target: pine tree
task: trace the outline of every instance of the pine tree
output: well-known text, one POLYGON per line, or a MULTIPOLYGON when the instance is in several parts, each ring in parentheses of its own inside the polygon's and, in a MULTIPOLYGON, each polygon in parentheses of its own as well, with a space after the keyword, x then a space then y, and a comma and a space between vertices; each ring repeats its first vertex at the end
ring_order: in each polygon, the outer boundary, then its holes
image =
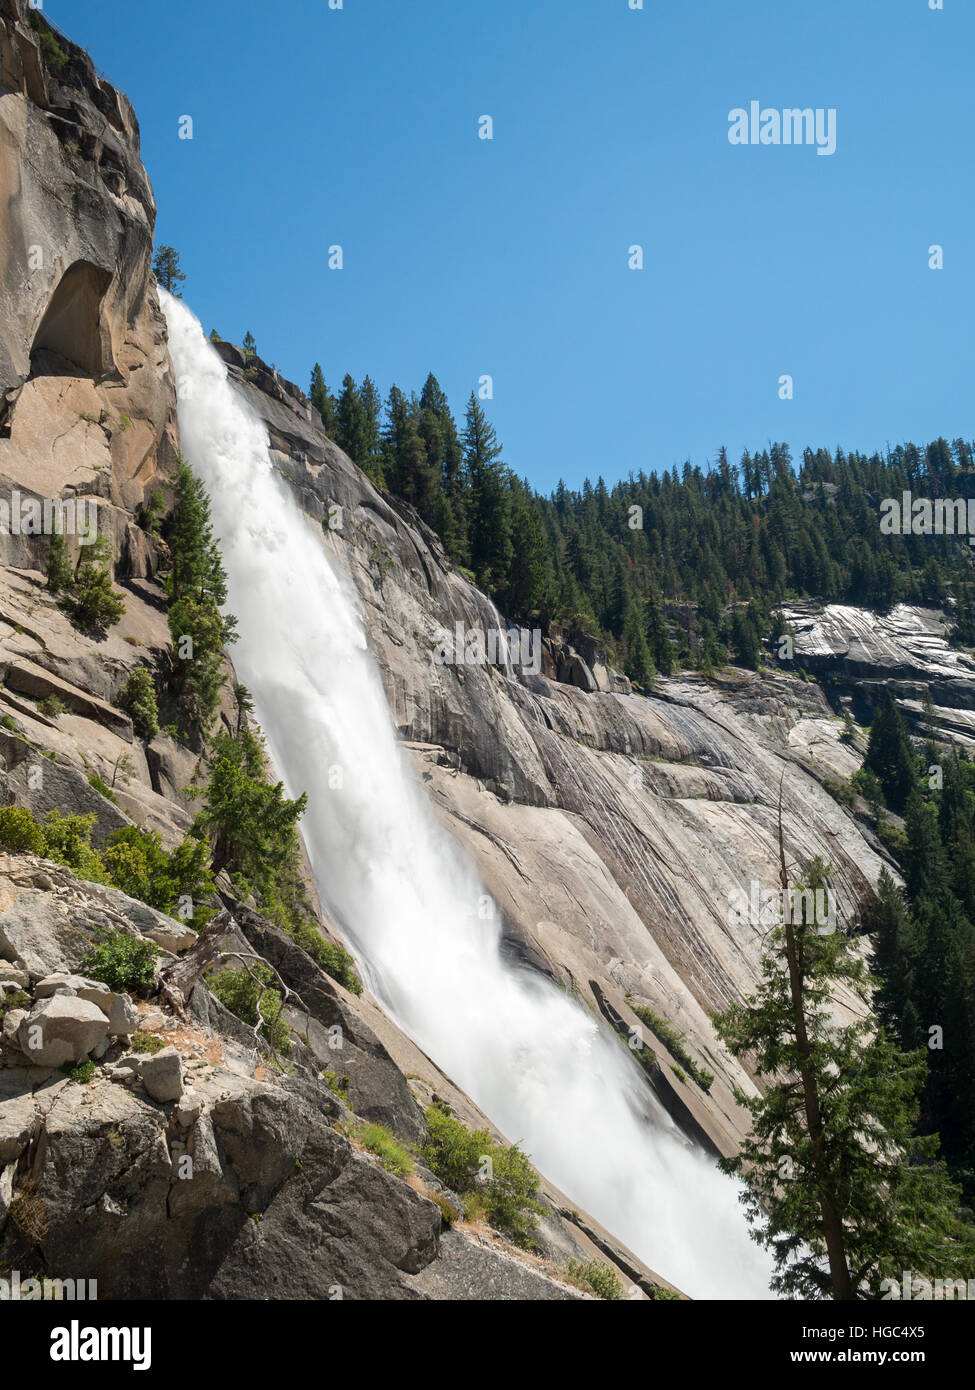
POLYGON ((510 495, 495 430, 488 421, 473 390, 468 403, 463 435, 464 461, 471 499, 469 526, 472 564, 479 583, 499 596, 506 591, 513 549, 511 532, 510 495))
POLYGON ((186 275, 181 271, 179 254, 172 246, 162 245, 156 251, 153 262, 153 270, 159 284, 176 298, 183 298, 177 286, 186 280, 186 275))
POLYGON ((321 418, 323 428, 330 437, 334 437, 336 429, 335 418, 336 401, 327 388, 323 371, 320 364, 316 363, 312 371, 310 385, 309 395, 312 405, 318 412, 321 418))
POLYGON ((257 343, 249 329, 247 330, 242 345, 242 351, 245 357, 249 358, 257 355, 257 343))
POLYGON ((370 429, 366 411, 356 382, 349 373, 344 378, 335 413, 336 442, 353 461, 361 467, 366 467, 370 458, 370 429))
POLYGON ((67 556, 66 542, 62 533, 56 531, 51 537, 46 568, 47 587, 53 593, 57 593, 70 587, 75 573, 67 556))
POLYGON ((917 779, 917 760, 903 720, 889 689, 871 725, 868 748, 865 763, 879 778, 889 808, 898 814, 903 814, 917 779))
MULTIPOLYGON (((920 1270, 926 1277, 957 1276, 974 1258, 958 1216, 961 1195, 935 1160, 936 1140, 918 1140, 912 1132, 918 1093, 925 1079, 924 1051, 901 1052, 870 1016, 837 1024, 832 1006, 837 989, 844 986, 866 1001, 874 990, 853 936, 822 931, 815 920, 793 922, 788 911, 782 924, 769 933, 758 995, 715 1019, 718 1033, 735 1057, 750 1059, 764 1084, 764 1095, 735 1095, 750 1111, 753 1127, 738 1156, 722 1164, 745 1182, 743 1201, 756 1239, 773 1252, 776 1268, 772 1288, 788 1296, 845 1300, 882 1297, 885 1279, 899 1282, 904 1269, 920 1270)), ((803 886, 815 889, 825 883, 826 865, 808 865, 803 886)), ((780 880, 784 896, 789 893, 781 835, 780 806, 780 880)))

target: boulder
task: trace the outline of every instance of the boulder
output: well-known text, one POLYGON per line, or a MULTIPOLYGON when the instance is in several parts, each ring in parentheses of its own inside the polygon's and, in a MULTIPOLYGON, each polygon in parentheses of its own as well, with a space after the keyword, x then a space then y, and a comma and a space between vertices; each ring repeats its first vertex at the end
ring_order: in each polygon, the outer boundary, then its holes
POLYGON ((53 974, 41 980, 35 988, 35 998, 41 999, 63 994, 83 999, 95 1005, 104 1013, 109 1023, 109 1034, 114 1037, 121 1036, 128 1037, 138 1025, 138 1013, 129 996, 113 992, 105 983, 74 974, 53 974))
POLYGON ((20 1025, 28 1015, 28 1010, 20 1008, 16 1008, 7 1011, 4 1015, 2 1022, 2 1035, 5 1042, 12 1046, 19 1046, 17 1039, 20 1025))
POLYGON ((181 926, 174 920, 170 923, 159 923, 146 928, 144 934, 165 950, 175 955, 181 951, 190 949, 198 939, 198 934, 189 927, 181 926))
POLYGON ((179 1054, 173 1046, 167 1046, 159 1052, 141 1059, 141 1078, 147 1092, 151 1098, 160 1102, 170 1102, 179 1100, 183 1093, 182 1061, 179 1054))
POLYGON ((57 1067, 67 1063, 81 1063, 91 1051, 109 1035, 108 1018, 99 1007, 87 1000, 65 994, 55 994, 36 1003, 18 1028, 18 1042, 27 1059, 35 1066, 57 1067))

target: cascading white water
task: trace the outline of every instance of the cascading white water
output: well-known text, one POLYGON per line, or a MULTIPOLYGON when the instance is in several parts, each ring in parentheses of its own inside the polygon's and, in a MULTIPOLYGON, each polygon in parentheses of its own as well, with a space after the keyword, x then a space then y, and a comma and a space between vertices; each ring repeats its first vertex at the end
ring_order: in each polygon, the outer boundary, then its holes
POLYGON ((186 306, 161 291, 178 385, 180 431, 184 456, 208 486, 241 635, 233 653, 239 676, 252 692, 272 757, 292 795, 309 792, 303 830, 319 889, 357 953, 366 980, 387 1009, 511 1140, 520 1141, 538 1169, 659 1272, 695 1297, 768 1297, 769 1264, 747 1233, 736 1186, 675 1132, 616 1039, 603 1032, 584 1011, 548 982, 502 960, 499 922, 483 916, 484 886, 436 821, 402 757, 374 660, 369 653, 353 585, 333 568, 321 538, 271 464, 266 429, 228 382, 225 367, 186 306))

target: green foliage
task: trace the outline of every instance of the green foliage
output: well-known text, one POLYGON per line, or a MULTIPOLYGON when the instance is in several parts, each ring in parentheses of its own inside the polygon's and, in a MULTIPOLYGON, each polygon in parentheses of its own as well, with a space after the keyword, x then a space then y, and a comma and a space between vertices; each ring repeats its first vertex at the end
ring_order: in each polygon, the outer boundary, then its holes
POLYGON ((53 593, 59 593, 70 588, 73 582, 74 572, 67 555, 67 547, 63 534, 55 532, 51 535, 46 566, 47 587, 53 593))
POLYGON ((209 779, 200 793, 203 804, 194 822, 194 833, 213 840, 213 874, 226 869, 259 897, 267 908, 295 909, 293 879, 298 849, 295 827, 307 804, 306 794, 293 801, 284 796, 283 783, 272 784, 267 780, 264 750, 259 738, 244 726, 233 736, 221 730, 214 739, 209 779), (283 893, 291 892, 291 902, 282 902, 283 893))
POLYGON ((403 1178, 413 1171, 415 1163, 407 1148, 387 1129, 379 1123, 366 1123, 356 1131, 356 1136, 364 1148, 377 1155, 382 1167, 403 1178))
POLYGON ((320 938, 320 942, 309 952, 325 972, 353 994, 358 995, 362 993, 362 982, 355 969, 354 957, 341 944, 328 942, 320 938))
POLYGON ((189 834, 171 853, 164 850, 158 833, 127 825, 112 833, 103 854, 104 868, 112 885, 168 915, 179 917, 199 931, 213 915, 214 910, 209 901, 215 891, 209 868, 209 850, 205 841, 189 834))
POLYGON ((58 42, 53 30, 37 9, 32 9, 29 13, 30 24, 37 34, 40 52, 45 66, 55 74, 59 74, 67 60, 67 55, 58 42))
POLYGON ((90 836, 96 820, 94 813, 62 816, 55 808, 48 812, 43 827, 45 845, 44 856, 68 867, 81 878, 92 882, 108 883, 107 875, 100 854, 90 845, 90 836))
POLYGON ((45 837, 42 829, 28 810, 11 805, 0 808, 0 843, 6 849, 19 853, 32 853, 43 857, 46 849, 45 837))
POLYGON ((39 712, 49 718, 56 719, 65 713, 67 708, 63 701, 56 695, 52 693, 39 700, 37 706, 39 712))
POLYGON ((243 341, 242 348, 243 355, 248 358, 252 357, 257 355, 257 344, 250 330, 247 330, 243 341))
POLYGON ((218 545, 213 535, 210 502, 204 485, 181 459, 177 469, 175 505, 163 530, 171 555, 171 567, 163 582, 170 602, 168 618, 173 644, 173 677, 177 698, 187 718, 199 728, 206 729, 215 713, 223 683, 223 648, 235 639, 235 619, 219 611, 227 599, 227 582, 218 545))
POLYGON ((64 605, 73 622, 83 630, 101 634, 118 622, 125 611, 125 601, 114 592, 110 574, 112 554, 110 545, 106 537, 99 535, 92 544, 81 550, 77 569, 64 599, 64 605))
POLYGON ((101 795, 108 800, 117 804, 117 800, 110 786, 97 774, 92 774, 88 779, 90 785, 101 795))
POLYGON ((151 673, 144 667, 137 667, 131 674, 120 692, 118 699, 118 706, 130 715, 136 734, 145 739, 151 739, 158 731, 158 707, 155 686, 151 673))
POLYGON ((334 438, 336 431, 336 401, 328 389, 322 369, 317 362, 312 370, 309 394, 312 405, 318 412, 321 418, 323 428, 330 437, 334 438))
POLYGON ((565 1273, 570 1278, 587 1285, 601 1299, 609 1301, 620 1301, 623 1296, 623 1284, 616 1271, 604 1263, 596 1260, 585 1262, 569 1258, 565 1267, 565 1273))
POLYGON ((665 1043, 671 1053, 691 1075, 700 1088, 708 1092, 715 1079, 713 1073, 696 1061, 688 1051, 684 1033, 678 1030, 647 1006, 639 1005, 627 998, 633 1011, 650 1030, 665 1043))
POLYGON ((32 1002, 31 996, 23 991, 19 990, 13 990, 0 995, 0 1021, 6 1013, 16 1009, 30 1009, 32 1002))
POLYGON ((65 1063, 61 1068, 62 1072, 71 1080, 81 1084, 89 1084, 94 1078, 96 1067, 93 1061, 89 1060, 79 1064, 65 1063))
POLYGON ((131 1036, 131 1048, 135 1053, 148 1054, 156 1054, 166 1046, 166 1041, 158 1035, 145 1030, 138 1030, 131 1036))
POLYGON ((874 962, 879 981, 875 1002, 880 1018, 905 1051, 923 1046, 929 1063, 921 1099, 920 1123, 925 1130, 938 1133, 953 1174, 963 1183, 968 1204, 975 1202, 975 761, 952 751, 942 762, 943 784, 939 790, 918 785, 906 801, 904 832, 895 839, 881 830, 882 838, 893 848, 903 870, 905 891, 898 890, 887 873, 880 875, 877 900, 864 917, 874 945, 874 962))
MULTIPOLYGON (((139 525, 148 532, 155 533, 166 508, 165 496, 161 488, 156 487, 152 489, 146 502, 138 508, 137 515, 139 525)), ((123 420, 128 419, 127 415, 123 416, 123 420)))
POLYGON ((735 1095, 751 1114, 752 1129, 737 1157, 722 1164, 746 1184, 743 1199, 755 1238, 772 1251, 776 1266, 773 1289, 793 1297, 878 1298, 884 1278, 899 1278, 903 1269, 923 1270, 927 1277, 961 1273, 973 1264, 973 1247, 958 1218, 959 1194, 935 1159, 936 1140, 918 1140, 912 1128, 926 1069, 923 1050, 902 1051, 870 1015, 837 1024, 832 1005, 837 992, 844 987, 866 1001, 873 987, 854 938, 841 933, 819 934, 815 924, 802 922, 780 926, 769 933, 758 994, 714 1019, 718 1033, 735 1057, 749 1060, 763 1082, 763 1095, 735 1095))
POLYGON ((260 1035, 268 1041, 275 1052, 283 1056, 289 1055, 292 1047, 290 1028, 282 1017, 282 997, 279 990, 272 987, 273 974, 267 966, 259 962, 246 969, 227 969, 208 975, 207 983, 212 992, 237 1018, 252 1027, 257 1026, 259 1014, 261 1020, 260 1035))
POLYGON ((152 987, 158 950, 154 943, 119 931, 109 929, 104 931, 94 947, 90 950, 81 963, 81 971, 90 978, 103 982, 116 992, 145 993, 152 987))
POLYGON ((516 1144, 507 1148, 494 1142, 487 1130, 469 1131, 443 1105, 435 1104, 426 1110, 427 1135, 421 1150, 423 1160, 440 1181, 465 1198, 473 1195, 482 1200, 487 1220, 517 1244, 527 1247, 532 1244, 538 1216, 543 1210, 537 1199, 539 1180, 527 1157, 516 1144), (481 1175, 486 1171, 491 1172, 485 1181, 481 1175))
POLYGON ((340 1076, 332 1070, 327 1070, 321 1074, 322 1078, 326 1083, 331 1091, 348 1107, 350 1103, 348 1093, 349 1079, 347 1075, 340 1076))
MULTIPOLYGON (((111 885, 167 914, 180 918, 199 931, 214 913, 210 901, 215 889, 208 867, 209 851, 206 843, 190 834, 170 852, 164 850, 158 833, 129 825, 112 832, 102 853, 91 846, 90 839, 96 818, 94 814, 62 816, 57 810, 50 810, 42 827, 25 808, 10 806, 0 809, 0 844, 13 851, 34 853, 64 864, 84 880, 111 885)), ((90 780, 103 795, 111 791, 97 777, 90 780)))
POLYGON ((883 702, 871 725, 868 749, 863 767, 875 774, 880 784, 888 807, 898 814, 903 814, 918 778, 918 760, 902 717, 889 690, 885 694, 883 702))
POLYGON ((153 270, 159 284, 176 298, 183 298, 178 286, 187 279, 180 267, 180 255, 172 246, 163 245, 156 249, 153 261, 153 270))

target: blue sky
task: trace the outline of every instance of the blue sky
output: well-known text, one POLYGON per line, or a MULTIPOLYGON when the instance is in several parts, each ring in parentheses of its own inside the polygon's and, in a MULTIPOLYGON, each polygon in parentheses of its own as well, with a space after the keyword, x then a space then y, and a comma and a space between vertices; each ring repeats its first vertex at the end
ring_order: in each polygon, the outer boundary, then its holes
POLYGON ((723 443, 733 456, 772 440, 870 450, 904 440, 975 435, 971 408, 975 111, 970 97, 975 14, 973 0, 946 0, 940 13, 921 0, 652 0, 633 12, 627 0, 345 0, 341 11, 314 0, 269 6, 265 0, 168 0, 165 6, 117 0, 46 0, 45 11, 135 103, 159 211, 157 239, 181 250, 187 304, 227 339, 254 332, 261 354, 304 388, 316 359, 333 389, 346 372, 417 391, 433 369, 458 412, 483 373, 494 378, 494 399, 486 403, 511 467, 541 489, 693 461, 703 466, 723 443), (755 100, 765 107, 836 108, 837 149, 730 145, 728 113, 755 100), (928 247, 944 246, 944 270, 928 269, 928 247), (630 245, 644 246, 644 270, 627 268, 630 245), (344 269, 327 269, 329 245, 343 246, 344 269), (478 140, 478 117, 493 117, 494 141, 478 140), (794 400, 779 399, 781 375, 794 377, 794 400), (193 116, 193 140, 177 138, 182 115, 193 116))

